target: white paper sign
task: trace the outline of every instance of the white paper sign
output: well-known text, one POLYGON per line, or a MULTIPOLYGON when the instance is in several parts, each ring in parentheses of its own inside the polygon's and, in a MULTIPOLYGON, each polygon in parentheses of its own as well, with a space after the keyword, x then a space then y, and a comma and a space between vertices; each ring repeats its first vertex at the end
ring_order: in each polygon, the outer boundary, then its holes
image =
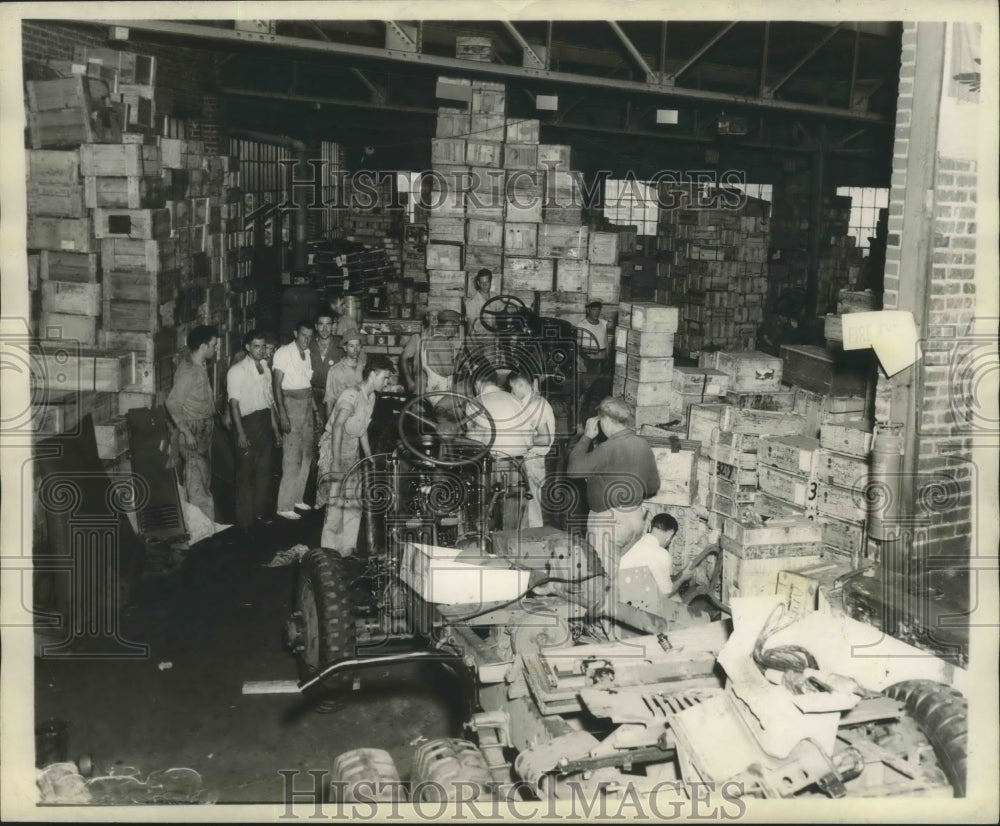
POLYGON ((843 350, 852 350, 872 347, 887 376, 892 376, 916 362, 921 356, 915 322, 911 313, 907 311, 882 311, 843 314, 841 318, 843 331, 843 350))

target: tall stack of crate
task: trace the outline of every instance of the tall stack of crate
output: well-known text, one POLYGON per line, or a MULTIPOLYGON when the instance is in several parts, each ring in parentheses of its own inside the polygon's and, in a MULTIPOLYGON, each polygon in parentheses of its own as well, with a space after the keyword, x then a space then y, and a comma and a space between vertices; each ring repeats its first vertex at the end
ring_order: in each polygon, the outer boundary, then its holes
POLYGON ((432 145, 431 203, 426 256, 430 304, 437 309, 448 307, 459 309, 458 300, 472 290, 474 273, 485 267, 494 273, 493 290, 519 297, 544 315, 557 316, 575 323, 584 319, 586 302, 597 299, 605 304, 604 317, 612 321, 617 315, 621 274, 618 264, 618 236, 614 233, 593 231, 583 223, 581 174, 571 169, 571 146, 540 143, 540 121, 506 117, 506 87, 502 84, 476 80, 440 78, 454 89, 467 89, 468 108, 453 106, 439 108, 436 137, 432 145), (456 189, 456 181, 469 181, 456 189), (456 273, 464 271, 464 284, 456 273))
POLYGON ((705 368, 714 368, 729 377, 729 383, 724 393, 726 402, 740 408, 779 411, 792 411, 794 404, 794 392, 782 385, 783 363, 781 359, 759 351, 748 350, 744 351, 719 351, 700 353, 699 365, 705 368))
MULTIPOLYGON (((758 326, 763 319, 767 292, 768 227, 767 204, 748 197, 739 208, 686 209, 661 209, 658 238, 659 282, 666 286, 658 292, 658 297, 682 308, 682 319, 677 341, 678 351, 692 358, 705 349, 747 350, 755 346, 758 326)), ((676 185, 664 183, 661 197, 677 197, 676 185)), ((683 193, 690 201, 694 199, 693 193, 683 193)))
POLYGON ((635 407, 635 427, 668 423, 670 413, 668 408, 674 367, 672 354, 674 335, 677 331, 678 309, 661 304, 624 302, 620 305, 618 324, 615 330, 615 367, 612 391, 635 407))
POLYGON ((769 516, 816 515, 817 486, 815 474, 819 445, 819 440, 799 435, 769 436, 761 438, 758 448, 758 483, 762 494, 758 498, 758 505, 761 512, 769 516))
POLYGON ((864 506, 871 465, 872 436, 863 422, 857 420, 841 423, 826 423, 821 426, 818 452, 815 471, 816 492, 815 505, 823 530, 823 542, 831 553, 852 557, 856 561, 865 553, 867 540, 865 527, 867 517, 864 506))

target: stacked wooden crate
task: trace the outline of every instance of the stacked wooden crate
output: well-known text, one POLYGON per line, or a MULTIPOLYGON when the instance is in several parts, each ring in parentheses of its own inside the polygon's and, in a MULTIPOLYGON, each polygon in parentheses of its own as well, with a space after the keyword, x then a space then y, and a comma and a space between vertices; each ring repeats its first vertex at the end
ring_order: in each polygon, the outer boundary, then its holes
POLYGON ((815 505, 819 520, 823 528, 823 542, 831 553, 850 556, 857 561, 865 552, 867 543, 865 503, 868 499, 867 492, 871 463, 872 434, 861 420, 840 423, 826 423, 821 426, 818 452, 815 471, 816 492, 815 505))
POLYGON ((761 492, 758 501, 761 512, 771 516, 800 515, 815 515, 817 488, 814 475, 819 447, 819 440, 799 435, 769 436, 761 438, 758 448, 758 482, 761 492))
POLYGON ((762 322, 767 293, 768 222, 766 203, 747 198, 738 209, 661 209, 658 241, 659 281, 665 288, 658 298, 682 307, 682 321, 677 348, 685 355, 695 357, 703 349, 752 349, 755 345, 758 325, 762 322))
POLYGON ((635 407, 635 426, 669 423, 671 417, 669 406, 674 369, 673 356, 673 339, 677 329, 678 319, 678 308, 659 304, 623 302, 620 306, 618 325, 615 330, 615 369, 613 383, 614 394, 623 398, 635 407))
POLYGON ((441 78, 454 88, 467 90, 468 108, 440 107, 435 140, 432 145, 431 204, 428 230, 427 265, 430 303, 434 308, 455 307, 456 299, 471 292, 475 273, 484 268, 494 273, 493 290, 522 297, 543 315, 562 317, 574 323, 583 320, 588 300, 601 300, 605 305, 604 318, 615 319, 619 299, 618 236, 613 233, 595 233, 583 224, 581 173, 571 170, 571 147, 564 145, 541 144, 539 120, 506 118, 506 89, 503 84, 441 78), (441 249, 447 246, 461 246, 458 252, 441 249), (464 284, 460 284, 459 269, 466 274, 464 284))
POLYGON ((714 368, 685 366, 675 366, 673 372, 667 403, 671 420, 675 420, 682 426, 687 424, 689 411, 693 405, 718 403, 724 401, 730 382, 730 376, 714 368))
POLYGON ((773 596, 776 591, 779 572, 792 571, 808 567, 820 561, 821 529, 816 523, 804 517, 792 517, 781 519, 773 519, 764 524, 752 518, 727 518, 723 520, 720 542, 723 551, 722 566, 722 598, 727 604, 733 597, 773 596))
POLYGON ((88 141, 120 141, 122 130, 122 104, 112 100, 112 88, 108 80, 80 74, 71 74, 67 77, 48 80, 30 81, 26 82, 27 102, 27 117, 30 146, 35 149, 56 148, 71 148, 88 141))
POLYGON ((96 345, 101 301, 100 262, 93 234, 92 216, 84 201, 84 186, 80 176, 79 151, 28 150, 27 207, 28 249, 37 250, 37 285, 40 296, 40 314, 36 332, 41 338, 62 339, 86 345, 96 345))
POLYGON ((790 411, 794 405, 794 393, 782 384, 783 364, 781 359, 755 350, 742 351, 717 351, 700 353, 699 365, 706 368, 713 368, 730 377, 724 401, 737 407, 761 410, 790 411))
POLYGON ((83 66, 86 73, 100 72, 103 76, 113 78, 111 89, 114 99, 121 103, 123 126, 129 130, 148 130, 154 133, 163 117, 172 113, 173 102, 170 90, 161 84, 157 84, 156 61, 154 57, 108 48, 81 46, 74 50, 74 60, 77 65, 83 66))

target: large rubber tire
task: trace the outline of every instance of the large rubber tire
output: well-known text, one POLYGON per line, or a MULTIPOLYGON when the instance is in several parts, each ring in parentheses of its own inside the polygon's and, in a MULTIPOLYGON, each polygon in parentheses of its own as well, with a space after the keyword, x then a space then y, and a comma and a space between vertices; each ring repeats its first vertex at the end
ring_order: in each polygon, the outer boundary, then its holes
POLYGON ((929 680, 909 680, 892 685, 885 690, 886 695, 903 703, 935 751, 940 767, 953 787, 956 797, 964 797, 966 793, 968 726, 967 722, 968 702, 960 692, 946 685, 929 680))
MULTIPOLYGON (((303 649, 296 654, 299 677, 303 680, 313 677, 325 666, 336 660, 354 656, 357 639, 357 634, 353 612, 348 567, 338 554, 320 549, 312 549, 301 560, 295 594, 297 610, 302 614, 303 649)), ((353 674, 347 673, 328 678, 322 688, 315 689, 323 697, 313 707, 320 713, 330 713, 342 709, 353 686, 353 674)))

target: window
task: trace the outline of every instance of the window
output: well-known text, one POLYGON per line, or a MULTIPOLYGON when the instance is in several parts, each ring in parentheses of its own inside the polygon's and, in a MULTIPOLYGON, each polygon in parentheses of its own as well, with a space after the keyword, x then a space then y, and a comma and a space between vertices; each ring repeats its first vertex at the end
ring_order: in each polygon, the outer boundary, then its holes
POLYGON ((656 236, 657 232, 658 210, 656 191, 652 185, 631 180, 617 180, 607 179, 604 185, 604 216, 614 224, 636 226, 638 235, 656 236))
POLYGON ((868 238, 875 236, 880 209, 888 207, 889 192, 887 188, 838 187, 837 196, 848 196, 852 197, 852 203, 848 234, 856 238, 856 247, 867 250, 870 246, 868 238))

